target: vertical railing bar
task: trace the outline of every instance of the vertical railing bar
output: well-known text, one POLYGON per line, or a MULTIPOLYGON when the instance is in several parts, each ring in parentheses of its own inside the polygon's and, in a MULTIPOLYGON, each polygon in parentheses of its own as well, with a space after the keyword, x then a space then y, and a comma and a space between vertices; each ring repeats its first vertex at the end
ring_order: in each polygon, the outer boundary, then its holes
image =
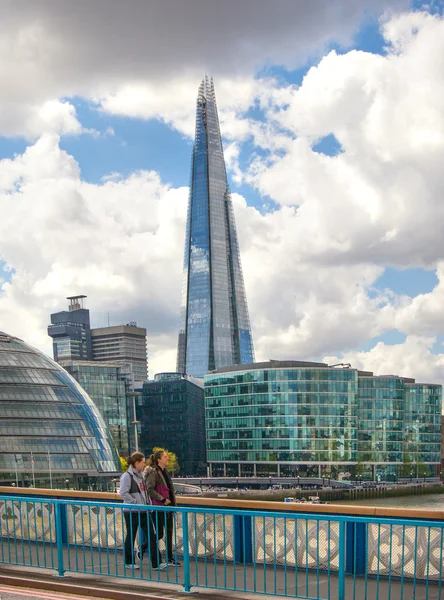
POLYGON ((7 534, 8 550, 8 555, 9 563, 12 563, 11 554, 11 536, 9 530, 9 515, 8 511, 7 500, 5 500, 5 505, 6 525, 7 534))
POLYGON ((297 594, 298 587, 299 565, 299 553, 298 549, 299 531, 299 520, 296 518, 294 519, 295 523, 295 531, 294 535, 295 543, 295 588, 297 594))
POLYGON ((23 503, 20 499, 20 501, 18 501, 19 507, 19 513, 20 517, 19 521, 20 531, 19 536, 20 534, 19 541, 21 546, 22 552, 22 564, 25 565, 25 557, 24 553, 25 541, 25 537, 23 529, 23 520, 22 509, 23 503))
MULTIPOLYGON (((40 562, 39 549, 37 539, 37 513, 36 506, 37 502, 32 502, 32 514, 34 515, 35 535, 35 553, 37 561, 37 567, 40 567, 40 562)), ((28 503, 26 503, 26 513, 28 524, 28 537, 29 555, 30 565, 33 566, 32 554, 31 533, 29 522, 29 516, 28 503)))
POLYGON ((377 566, 376 587, 376 598, 380 597, 379 596, 379 592, 380 572, 380 559, 381 541, 381 537, 380 533, 381 529, 381 523, 378 523, 377 552, 377 566))
POLYGON ((439 576, 439 599, 437 600, 441 600, 442 585, 443 575, 443 557, 444 535, 444 526, 442 525, 441 524, 440 545, 440 559, 439 565, 440 563, 439 576))
POLYGON ((400 596, 400 600, 403 600, 404 588, 404 578, 405 572, 404 568, 405 548, 405 542, 406 526, 404 523, 402 526, 402 540, 401 561, 401 579, 400 596))
MULTIPOLYGON (((72 516, 73 522, 74 545, 75 549, 75 555, 76 571, 79 572, 79 549, 78 536, 81 533, 77 531, 78 524, 77 523, 78 516, 80 515, 80 522, 82 527, 82 515, 81 510, 75 512, 75 505, 71 505, 66 507, 67 513, 67 520, 69 520, 68 517, 69 512, 72 516)), ((69 537, 68 540, 68 551, 70 557, 70 548, 69 537)))
POLYGON ((193 529, 194 541, 195 552, 194 561, 195 571, 196 585, 199 585, 198 558, 199 548, 199 540, 197 532, 198 531, 197 524, 197 513, 194 513, 194 525, 193 529))
POLYGON ((288 595, 287 594, 287 517, 285 517, 283 521, 284 530, 283 534, 284 538, 284 544, 283 542, 284 550, 284 596, 288 595))
POLYGON ((274 522, 273 520, 274 525, 273 530, 274 535, 273 538, 273 564, 274 586, 274 593, 276 596, 277 590, 277 584, 276 580, 277 574, 277 555, 276 548, 277 550, 276 537, 276 517, 274 517, 274 522))
POLYGON ((110 575, 110 562, 109 549, 110 551, 109 545, 109 541, 108 520, 108 508, 104 507, 104 515, 105 533, 104 531, 106 548, 107 570, 107 574, 110 575))
MULTIPOLYGON (((116 518, 117 510, 114 508, 111 509, 112 513, 113 523, 114 539, 115 549, 114 547, 115 566, 115 570, 116 570, 115 574, 117 577, 118 573, 118 548, 117 535, 116 518)), ((121 510, 120 508, 120 512, 122 512, 121 510)), ((123 520, 123 515, 122 518, 123 520)))
POLYGON ((345 547, 346 549, 345 540, 345 521, 339 521, 339 562, 338 585, 338 600, 345 600, 345 547))
POLYGON ((308 536, 309 530, 309 521, 306 517, 305 522, 305 577, 305 584, 306 590, 305 595, 308 596, 309 592, 309 581, 308 577, 309 561, 309 540, 308 536))
POLYGON ((53 527, 52 523, 55 518, 55 511, 54 504, 52 503, 48 503, 49 521, 49 537, 50 541, 51 561, 51 569, 54 569, 55 562, 54 561, 54 544, 55 538, 54 540, 53 535, 55 535, 55 532, 53 532, 53 527))
POLYGON ((227 566, 226 547, 227 549, 226 540, 226 523, 225 514, 222 514, 223 539, 223 543, 224 551, 223 559, 224 581, 224 587, 226 590, 227 586, 227 576, 226 572, 227 566))
POLYGON ((263 518, 263 579, 264 588, 263 592, 266 593, 267 588, 266 581, 266 526, 265 517, 261 517, 263 518))
MULTIPOLYGON (((26 511, 27 519, 26 517, 27 524, 28 546, 30 558, 30 563, 29 561, 30 566, 33 566, 32 550, 31 537, 31 532, 29 514, 29 501, 26 501, 25 505, 26 507, 26 511)), ((35 530, 36 530, 37 517, 36 506, 36 502, 34 501, 31 506, 32 513, 34 518, 35 530)), ((40 567, 40 559, 38 550, 37 539, 36 540, 36 544, 35 546, 37 567, 40 567)))
POLYGON ((388 587, 388 600, 391 600, 391 589, 392 567, 392 555, 393 533, 393 526, 394 525, 390 524, 390 532, 389 553, 389 566, 388 587))
POLYGON ((90 550, 91 568, 91 572, 94 573, 95 571, 94 565, 93 548, 92 523, 91 525, 91 506, 88 506, 88 515, 89 535, 89 546, 90 550))
POLYGON ((253 570, 253 591, 256 592, 257 588, 256 584, 257 564, 257 560, 258 554, 257 556, 256 539, 256 517, 252 516, 252 536, 253 570))
POLYGON ((317 520, 316 523, 316 577, 316 585, 317 595, 319 598, 320 594, 320 581, 319 583, 320 578, 319 557, 319 520, 317 520))
MULTIPOLYGON (((45 530, 43 513, 43 501, 40 502, 41 520, 42 541, 43 552, 44 566, 44 568, 47 568, 47 558, 46 556, 47 552, 45 536, 45 530)), ((36 534, 37 536, 37 531, 36 534)))
POLYGON ((98 550, 99 572, 101 574, 103 574, 102 565, 101 532, 101 514, 103 509, 104 508, 99 506, 98 508, 97 506, 97 538, 98 544, 97 546, 98 550))
POLYGON ((55 518, 56 532, 57 554, 57 568, 58 574, 61 578, 63 576, 65 571, 64 567, 63 544, 62 524, 61 517, 61 504, 57 502, 55 504, 55 518))
POLYGON ((189 592, 191 588, 190 575, 190 558, 189 554, 188 521, 188 514, 185 510, 182 514, 183 543, 184 549, 183 547, 184 555, 183 553, 184 569, 184 581, 183 586, 185 592, 189 592))
POLYGON ((426 529, 428 529, 428 541, 427 550, 426 561, 427 559, 426 566, 426 600, 428 600, 429 594, 429 576, 430 556, 430 540, 431 530, 430 526, 426 529))
POLYGON ((86 559, 85 544, 84 517, 81 504, 80 506, 79 504, 79 510, 81 521, 81 543, 82 547, 83 565, 84 572, 87 572, 86 565, 86 559))
POLYGON ((329 519, 328 523, 327 550, 327 571, 328 575, 327 579, 328 579, 327 585, 328 591, 328 600, 330 600, 331 596, 331 541, 331 522, 329 519))
POLYGON ((206 513, 203 513, 203 517, 204 533, 203 537, 204 549, 204 559, 205 579, 205 587, 208 587, 208 575, 207 554, 207 528, 206 513))
POLYGON ((418 531, 418 527, 416 524, 415 528, 415 532, 414 553, 414 571, 413 592, 413 598, 416 598, 416 593, 417 573, 417 549, 418 531))
MULTIPOLYGON (((21 501, 17 501, 18 505, 19 513, 19 523, 21 536, 22 556, 22 564, 24 564, 24 544, 23 535, 22 518, 21 505, 21 501)), ((14 529, 15 546, 16 554, 16 559, 17 563, 19 561, 18 554, 18 549, 17 532, 15 528, 14 529)))
MULTIPOLYGON (((176 563, 178 562, 177 545, 177 512, 174 511, 173 514, 172 524, 173 528, 174 538, 174 559, 176 563)), ((177 583, 179 579, 179 574, 178 567, 176 564, 176 583, 177 583)))
POLYGON ((214 574, 214 583, 217 588, 217 583, 217 552, 216 554, 217 546, 217 515, 213 514, 213 544, 214 550, 213 554, 214 574))

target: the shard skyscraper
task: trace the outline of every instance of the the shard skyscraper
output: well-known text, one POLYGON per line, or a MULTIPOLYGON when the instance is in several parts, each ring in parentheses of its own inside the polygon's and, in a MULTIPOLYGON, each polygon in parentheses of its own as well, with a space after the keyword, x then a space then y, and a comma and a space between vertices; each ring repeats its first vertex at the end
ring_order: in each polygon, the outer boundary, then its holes
POLYGON ((236 230, 231 198, 227 180, 213 81, 205 77, 199 88, 197 103, 195 143, 193 149, 185 247, 183 289, 177 363, 177 370, 200 378, 209 371, 223 367, 254 362, 253 346, 236 230))

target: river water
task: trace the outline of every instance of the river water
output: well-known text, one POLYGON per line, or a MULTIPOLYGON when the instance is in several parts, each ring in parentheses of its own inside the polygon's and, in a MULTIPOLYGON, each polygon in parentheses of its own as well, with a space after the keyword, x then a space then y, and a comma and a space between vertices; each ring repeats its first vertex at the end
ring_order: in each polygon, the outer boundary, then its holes
POLYGON ((347 501, 338 501, 333 504, 359 505, 370 506, 377 506, 407 508, 418 508, 426 510, 439 510, 444 511, 444 494, 427 494, 429 495, 409 496, 404 497, 384 498, 347 501))

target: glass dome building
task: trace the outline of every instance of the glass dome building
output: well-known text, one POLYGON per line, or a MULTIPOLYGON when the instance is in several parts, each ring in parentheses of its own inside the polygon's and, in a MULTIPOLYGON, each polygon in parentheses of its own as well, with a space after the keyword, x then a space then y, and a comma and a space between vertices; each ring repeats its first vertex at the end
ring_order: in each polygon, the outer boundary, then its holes
POLYGON ((0 332, 0 480, 5 481, 13 479, 35 485, 36 479, 42 487, 43 482, 63 477, 63 481, 82 478, 112 477, 120 473, 119 459, 116 448, 103 419, 91 399, 79 385, 63 368, 41 352, 19 339, 0 332))

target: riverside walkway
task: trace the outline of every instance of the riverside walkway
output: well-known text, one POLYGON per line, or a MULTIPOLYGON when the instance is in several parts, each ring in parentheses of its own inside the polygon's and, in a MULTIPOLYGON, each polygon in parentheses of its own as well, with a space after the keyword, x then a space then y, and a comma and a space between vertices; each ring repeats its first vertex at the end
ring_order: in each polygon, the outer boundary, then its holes
MULTIPOLYGON (((86 492, 65 492, 53 490, 13 490, 0 487, 0 575, 14 582, 14 577, 43 580, 60 590, 67 582, 99 592, 105 588, 148 597, 175 597, 178 592, 199 592, 199 596, 247 598, 259 595, 326 600, 444 600, 443 584, 444 564, 444 515, 440 511, 394 510, 369 507, 337 506, 308 506, 274 503, 195 498, 183 498, 175 513, 173 537, 176 557, 183 565, 160 571, 153 571, 147 556, 139 569, 124 569, 122 548, 125 532, 122 518, 124 505, 117 503, 117 495, 86 492)), ((158 506, 153 515, 167 509, 158 506)))

